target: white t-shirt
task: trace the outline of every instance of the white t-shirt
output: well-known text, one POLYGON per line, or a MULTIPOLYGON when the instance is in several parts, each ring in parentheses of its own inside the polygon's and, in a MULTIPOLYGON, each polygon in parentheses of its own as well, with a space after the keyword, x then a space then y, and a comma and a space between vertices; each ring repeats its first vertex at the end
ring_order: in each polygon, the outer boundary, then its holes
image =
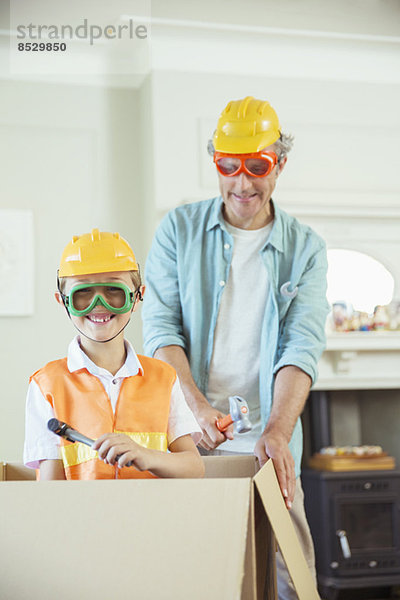
POLYGON ((244 398, 249 406, 249 414, 253 431, 243 434, 234 433, 234 440, 228 440, 219 446, 218 450, 252 453, 256 442, 261 434, 261 426, 259 392, 259 371, 261 332, 269 286, 268 273, 261 259, 260 250, 264 247, 272 227, 272 222, 265 227, 255 230, 247 230, 236 228, 226 222, 226 228, 234 239, 232 259, 229 275, 222 296, 215 330, 213 352, 210 366, 207 398, 214 407, 225 413, 229 412, 229 396, 238 395, 244 398))
MULTIPOLYGON (((24 464, 31 468, 39 468, 39 461, 49 459, 60 459, 60 437, 48 430, 47 425, 48 420, 55 417, 52 406, 44 397, 38 385, 32 380, 28 388, 26 406, 25 439, 24 450, 24 464)), ((137 356, 131 344, 125 340, 127 354, 125 363, 115 375, 93 363, 80 347, 79 342, 79 336, 76 336, 68 346, 67 365, 70 372, 85 368, 100 380, 110 400, 114 412, 122 382, 124 378, 137 375, 143 369, 137 356)), ((171 392, 170 409, 167 434, 168 445, 181 436, 191 434, 196 445, 200 440, 202 436, 201 429, 187 404, 177 377, 171 392)))

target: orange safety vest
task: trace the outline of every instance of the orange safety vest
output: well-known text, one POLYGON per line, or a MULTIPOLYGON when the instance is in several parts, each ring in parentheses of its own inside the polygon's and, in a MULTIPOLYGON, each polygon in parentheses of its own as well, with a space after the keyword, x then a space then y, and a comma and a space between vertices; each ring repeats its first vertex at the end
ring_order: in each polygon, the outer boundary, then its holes
MULTIPOLYGON (((123 379, 114 415, 110 400, 100 380, 83 368, 72 373, 68 370, 66 358, 51 362, 30 377, 38 384, 43 395, 53 408, 55 417, 90 438, 95 439, 104 434, 112 432, 125 433, 142 446, 166 452, 168 446, 167 433, 171 393, 176 377, 176 372, 171 366, 159 360, 143 356, 138 356, 145 373, 123 379)), ((115 466, 105 464, 89 446, 79 443, 72 443, 60 437, 62 459, 67 479, 110 479, 155 478, 149 471, 140 471, 133 467, 126 467, 119 469, 115 466)))

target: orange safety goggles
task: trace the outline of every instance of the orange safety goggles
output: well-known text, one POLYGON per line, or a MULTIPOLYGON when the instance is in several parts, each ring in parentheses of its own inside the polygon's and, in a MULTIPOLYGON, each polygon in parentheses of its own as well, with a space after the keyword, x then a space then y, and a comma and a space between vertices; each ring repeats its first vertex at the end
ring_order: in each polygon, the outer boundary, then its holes
POLYGON ((224 176, 230 177, 238 175, 243 172, 254 177, 264 177, 269 175, 278 162, 278 158, 275 152, 270 151, 268 152, 263 151, 247 154, 230 154, 216 151, 214 154, 214 162, 219 172, 224 176))

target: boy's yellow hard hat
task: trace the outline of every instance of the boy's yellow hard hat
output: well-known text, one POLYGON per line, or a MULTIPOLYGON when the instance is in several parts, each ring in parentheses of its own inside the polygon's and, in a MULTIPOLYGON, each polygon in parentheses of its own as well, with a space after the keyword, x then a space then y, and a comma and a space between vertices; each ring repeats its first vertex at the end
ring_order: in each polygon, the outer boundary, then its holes
POLYGON ((138 266, 133 252, 128 242, 117 233, 101 232, 97 229, 93 229, 91 233, 87 233, 79 236, 74 236, 65 248, 62 255, 60 263, 58 277, 64 277, 75 276, 117 271, 138 271, 138 266))
POLYGON ((229 102, 220 117, 213 138, 214 151, 237 154, 242 154, 258 152, 274 143, 280 136, 280 125, 276 112, 267 101, 258 100, 253 97, 249 96, 241 100, 229 102))

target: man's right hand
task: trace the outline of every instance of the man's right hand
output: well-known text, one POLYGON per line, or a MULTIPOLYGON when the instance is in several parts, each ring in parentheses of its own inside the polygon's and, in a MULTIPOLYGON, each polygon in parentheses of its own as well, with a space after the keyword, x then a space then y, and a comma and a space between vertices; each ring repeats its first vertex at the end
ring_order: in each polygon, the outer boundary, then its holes
POLYGON ((207 403, 203 403, 201 407, 198 407, 195 412, 195 416, 199 424, 203 431, 203 436, 198 445, 208 451, 216 449, 217 447, 228 439, 233 439, 233 425, 230 425, 226 431, 222 432, 219 431, 216 425, 217 420, 221 419, 226 415, 215 409, 207 403))

